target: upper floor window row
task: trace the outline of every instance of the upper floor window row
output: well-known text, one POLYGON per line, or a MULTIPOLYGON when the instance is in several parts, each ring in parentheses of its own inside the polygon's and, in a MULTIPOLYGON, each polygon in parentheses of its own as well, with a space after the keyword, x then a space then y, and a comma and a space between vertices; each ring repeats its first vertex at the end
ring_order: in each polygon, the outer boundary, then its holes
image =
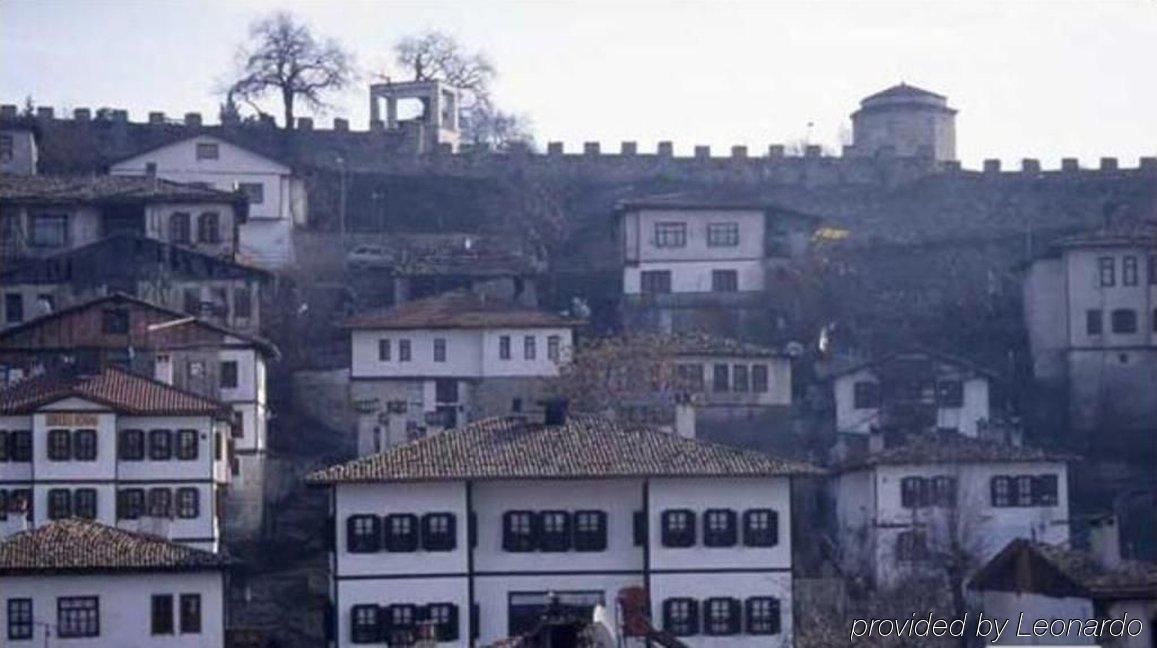
MULTIPOLYGON (((1126 255, 1121 258, 1120 269, 1120 286, 1137 286, 1140 282, 1139 269, 1141 259, 1134 255, 1126 255)), ((1098 282, 1101 287, 1113 287, 1117 285, 1117 266, 1116 257, 1112 256, 1098 257, 1098 282)), ((1148 260, 1148 284, 1157 284, 1157 257, 1150 256, 1148 260)))
POLYGON ((737 635, 743 633, 754 635, 769 635, 780 634, 782 625, 780 600, 770 596, 748 597, 745 602, 735 598, 721 597, 709 598, 701 602, 689 596, 665 599, 662 606, 663 629, 674 636, 693 636, 701 633, 716 636, 737 635))
MULTIPOLYGON (((948 379, 935 381, 932 385, 919 382, 903 385, 889 393, 903 399, 921 401, 934 397, 937 406, 943 408, 958 408, 964 406, 964 385, 962 380, 948 379)), ((882 406, 883 396, 881 384, 874 380, 861 380, 853 384, 853 409, 876 409, 882 406)))
POLYGON ((96 431, 92 429, 50 429, 47 435, 47 456, 50 461, 95 461, 97 457, 97 438, 96 431))
POLYGON ((117 495, 117 519, 134 520, 143 517, 164 518, 197 519, 200 515, 200 491, 195 487, 184 487, 173 489, 160 487, 147 489, 133 488, 118 490, 117 495))
POLYGON ((80 488, 73 490, 61 488, 53 488, 48 491, 47 505, 47 515, 49 520, 59 520, 73 517, 87 519, 96 519, 98 515, 98 500, 96 488, 80 488))
MULTIPOLYGON (((681 248, 687 246, 687 226, 686 222, 664 221, 654 223, 654 234, 653 243, 655 247, 664 248, 681 248)), ((706 224, 706 242, 708 247, 734 247, 739 245, 739 225, 735 222, 718 222, 706 224)))
POLYGON ((453 551, 457 544, 456 517, 452 512, 426 513, 420 517, 415 514, 391 514, 383 516, 364 514, 348 516, 346 523, 347 551, 351 553, 372 553, 384 550, 391 552, 414 552, 420 548, 426 551, 453 551))
MULTIPOLYGON (((742 545, 752 547, 769 547, 777 545, 779 540, 779 526, 778 513, 771 509, 748 509, 742 513, 742 545)), ((661 540, 664 547, 680 548, 695 546, 697 539, 697 517, 694 511, 684 509, 664 510, 661 515, 661 540)), ((703 545, 707 547, 733 547, 739 544, 738 513, 730 509, 708 509, 703 514, 703 545)))
POLYGON ((920 508, 932 506, 941 507, 948 507, 955 506, 957 502, 957 481, 955 477, 943 475, 931 477, 903 477, 900 482, 901 496, 901 506, 905 508, 920 508))
POLYGON ((120 430, 118 441, 118 456, 123 461, 140 461, 146 459, 146 450, 148 459, 155 461, 166 461, 174 458, 185 461, 196 460, 199 456, 199 431, 194 429, 184 429, 175 431, 164 429, 149 430, 146 436, 145 430, 135 429, 120 430))
MULTIPOLYGON (((1113 309, 1110 314, 1111 331, 1115 334, 1129 334, 1136 333, 1139 328, 1137 311, 1130 309, 1113 309)), ((1090 336, 1098 336, 1104 333, 1103 321, 1104 317, 1102 309, 1087 309, 1086 314, 1086 334, 1090 336)))
POLYGON ((732 222, 726 222, 722 223, 711 223, 707 225, 707 245, 710 247, 734 247, 739 245, 739 228, 738 223, 732 222))
POLYGON ((0 462, 10 461, 15 462, 32 462, 32 434, 30 430, 0 430, 0 462))
POLYGON ((607 516, 605 512, 596 510, 582 510, 573 512, 562 510, 540 511, 509 511, 503 514, 503 550, 511 552, 564 552, 573 550, 580 552, 605 552, 607 545, 607 516))
POLYGON ((991 480, 991 502, 993 507, 1048 507, 1057 506, 1059 502, 1058 491, 1058 477, 1055 473, 1045 475, 1017 475, 1013 476, 1003 475, 994 476, 991 480))
MULTIPOLYGON (((765 393, 769 391, 769 376, 767 364, 736 364, 732 365, 717 363, 712 366, 712 391, 716 393, 732 392, 737 393, 765 393)), ((677 366, 677 374, 681 382, 689 389, 696 391, 704 391, 704 371, 702 365, 694 364, 682 364, 677 366)))
MULTIPOLYGON (((392 339, 387 338, 383 338, 378 341, 378 353, 379 361, 386 362, 392 361, 394 356, 392 339)), ((412 343, 410 339, 399 339, 397 342, 397 362, 408 362, 412 361, 412 343)))

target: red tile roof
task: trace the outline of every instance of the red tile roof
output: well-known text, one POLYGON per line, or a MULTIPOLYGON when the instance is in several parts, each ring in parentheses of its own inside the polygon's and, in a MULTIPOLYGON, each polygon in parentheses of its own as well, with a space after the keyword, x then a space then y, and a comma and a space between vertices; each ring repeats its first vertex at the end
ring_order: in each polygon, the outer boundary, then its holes
POLYGON ((513 328, 571 327, 580 325, 582 321, 547 312, 521 307, 499 298, 486 298, 470 292, 461 290, 444 293, 433 297, 411 301, 391 308, 352 316, 343 323, 345 329, 389 329, 513 328))
POLYGON ((161 571, 215 569, 222 568, 231 562, 226 556, 175 543, 161 537, 118 529, 90 520, 68 519, 51 522, 35 529, 18 533, 0 543, 0 574, 88 571, 131 571, 154 570, 161 571))
POLYGON ((809 464, 785 460, 762 453, 689 439, 648 426, 623 424, 597 417, 572 417, 566 424, 551 426, 532 424, 514 419, 487 419, 389 449, 382 453, 363 457, 307 475, 306 482, 315 485, 360 482, 598 478, 667 476, 676 477, 753 477, 819 474, 823 471, 809 464))
POLYGON ((105 367, 99 374, 86 375, 57 372, 43 374, 22 380, 0 391, 0 414, 29 413, 46 404, 70 397, 76 397, 105 405, 119 412, 137 415, 202 415, 229 416, 229 407, 225 403, 113 367, 105 367))
POLYGON ((1076 460, 1076 456, 1033 447, 1012 445, 989 440, 969 437, 953 432, 943 433, 937 432, 914 437, 902 444, 884 449, 842 464, 840 469, 847 471, 882 465, 957 464, 984 463, 1054 462, 1066 462, 1076 460))

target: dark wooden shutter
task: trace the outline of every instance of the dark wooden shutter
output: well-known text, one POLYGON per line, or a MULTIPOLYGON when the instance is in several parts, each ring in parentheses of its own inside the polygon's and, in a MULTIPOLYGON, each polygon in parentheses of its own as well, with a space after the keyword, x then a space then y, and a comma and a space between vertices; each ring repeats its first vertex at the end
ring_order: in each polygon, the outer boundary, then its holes
POLYGON ((700 622, 701 618, 699 601, 694 599, 688 599, 690 623, 690 628, 688 634, 693 635, 699 634, 701 625, 700 622))
POLYGON ((726 546, 733 546, 737 544, 738 535, 737 532, 737 515, 736 511, 728 509, 725 514, 726 520, 726 530, 724 534, 723 540, 726 546))
POLYGON ((472 603, 470 610, 470 638, 475 640, 480 637, 480 606, 476 603, 472 603))
POLYGON ((728 599, 729 611, 729 632, 732 634, 737 634, 741 631, 742 609, 740 600, 733 598, 728 599))
POLYGON ((636 511, 633 515, 633 541, 635 546, 645 546, 647 543, 647 517, 645 511, 636 511))
POLYGON ((441 626, 438 636, 438 641, 457 641, 460 635, 459 628, 459 609, 457 605, 451 604, 448 607, 448 615, 446 623, 441 626))

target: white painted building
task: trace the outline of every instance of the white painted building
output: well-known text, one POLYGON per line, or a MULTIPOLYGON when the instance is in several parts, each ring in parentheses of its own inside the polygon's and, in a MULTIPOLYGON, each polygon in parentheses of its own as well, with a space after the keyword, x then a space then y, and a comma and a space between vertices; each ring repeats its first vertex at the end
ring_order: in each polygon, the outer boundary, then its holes
POLYGON ((936 556, 951 551, 982 564, 1012 540, 1026 537, 1053 543, 1069 542, 1069 495, 1066 458, 1035 449, 1004 444, 953 434, 938 434, 910 439, 907 443, 875 452, 842 466, 832 481, 840 559, 846 572, 863 574, 882 586, 894 585, 909 576, 936 574, 936 556))
POLYGON ((117 529, 94 521, 67 518, 18 534, 0 542, 0 635, 11 648, 50 646, 95 646, 187 648, 219 648, 225 645, 226 602, 225 584, 227 560, 220 555, 167 541, 161 537, 117 529))
POLYGON ((623 588, 643 587, 650 593, 651 624, 697 646, 791 646, 792 635, 791 477, 817 473, 813 467, 637 426, 626 427, 599 418, 581 418, 549 426, 516 419, 488 419, 310 474, 306 482, 331 487, 334 524, 331 597, 335 613, 334 646, 382 642, 394 633, 417 633, 417 618, 434 619, 440 645, 480 646, 530 630, 545 610, 550 592, 568 609, 588 618, 596 604, 612 607, 623 588))
POLYGON ((39 152, 35 133, 32 127, 14 126, 0 129, 0 173, 19 175, 33 175, 37 173, 39 152))
POLYGON ((287 165, 217 137, 206 135, 199 135, 153 149, 113 164, 110 168, 110 174, 136 176, 151 175, 181 183, 201 184, 224 191, 241 191, 248 197, 249 219, 240 227, 240 252, 242 259, 265 268, 283 269, 293 264, 293 228, 305 224, 307 216, 307 201, 304 181, 287 165))
POLYGON ((1140 562, 1104 563, 1088 553, 1058 545, 1021 539, 1009 544, 974 576, 969 585, 979 595, 983 613, 988 617, 1014 619, 1001 645, 1100 645, 1118 648, 1151 648, 1157 640, 1157 564, 1140 562), (1020 625, 1026 631, 1040 620, 1050 625, 1056 620, 1113 620, 1121 622, 1115 628, 1110 625, 1105 635, 1091 636, 1084 626, 1066 625, 1043 636, 1013 637, 1016 623, 1022 613, 1024 618, 1020 625))
POLYGON ((8 535, 59 520, 81 517, 128 530, 143 531, 208 551, 218 550, 221 533, 221 498, 231 476, 226 447, 232 432, 232 414, 226 404, 118 369, 107 368, 92 376, 51 372, 24 379, 0 390, 0 505, 0 532, 8 535))
POLYGON ((509 301, 464 291, 456 291, 408 302, 386 310, 355 315, 343 324, 350 333, 350 398, 359 416, 359 454, 368 454, 440 429, 491 416, 539 411, 543 380, 557 375, 560 364, 570 358, 579 321, 511 304, 509 301))

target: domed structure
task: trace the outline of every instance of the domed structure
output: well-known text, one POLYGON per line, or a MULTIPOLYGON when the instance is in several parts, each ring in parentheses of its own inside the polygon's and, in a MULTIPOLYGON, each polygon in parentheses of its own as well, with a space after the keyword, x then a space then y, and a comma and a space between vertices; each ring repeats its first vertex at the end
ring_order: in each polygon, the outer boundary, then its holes
POLYGON ((938 161, 955 161, 955 110, 947 106, 947 97, 902 83, 862 99, 860 110, 852 114, 854 144, 845 151, 847 155, 869 157, 889 155, 899 157, 930 157, 938 161))

